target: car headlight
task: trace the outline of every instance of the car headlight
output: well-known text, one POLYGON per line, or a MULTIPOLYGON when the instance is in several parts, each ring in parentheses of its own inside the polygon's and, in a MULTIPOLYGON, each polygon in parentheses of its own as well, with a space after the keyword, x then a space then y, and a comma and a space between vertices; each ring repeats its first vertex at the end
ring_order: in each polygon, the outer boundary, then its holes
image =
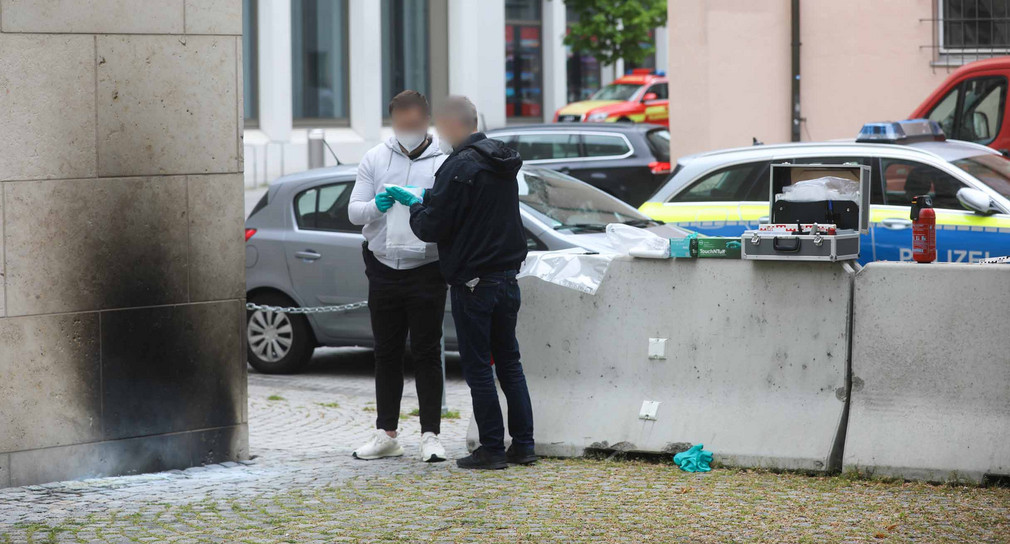
POLYGON ((607 112, 595 112, 589 114, 586 119, 587 122, 601 122, 605 121, 608 116, 607 112))

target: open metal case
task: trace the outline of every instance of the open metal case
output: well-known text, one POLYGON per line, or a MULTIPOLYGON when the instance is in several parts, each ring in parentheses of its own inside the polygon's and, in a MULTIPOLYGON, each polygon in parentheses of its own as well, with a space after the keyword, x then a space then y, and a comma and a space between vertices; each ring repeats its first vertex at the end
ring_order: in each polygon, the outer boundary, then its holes
POLYGON ((870 167, 856 164, 829 165, 811 164, 798 165, 783 163, 770 166, 769 223, 756 230, 746 230, 742 236, 742 259, 765 260, 838 261, 859 258, 860 235, 869 231, 870 167), (790 201, 781 199, 787 187, 802 181, 812 180, 829 176, 858 183, 858 191, 853 198, 804 201, 790 201))

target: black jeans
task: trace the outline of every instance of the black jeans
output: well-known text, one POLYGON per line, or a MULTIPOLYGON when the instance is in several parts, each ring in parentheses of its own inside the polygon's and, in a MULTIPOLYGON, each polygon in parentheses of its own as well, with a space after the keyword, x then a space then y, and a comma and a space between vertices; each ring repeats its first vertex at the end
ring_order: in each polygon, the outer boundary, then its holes
POLYGON ((492 452, 504 452, 504 430, 502 414, 494 378, 496 373, 508 406, 508 423, 509 433, 516 447, 530 450, 534 447, 532 406, 520 359, 519 347, 515 332, 521 298, 515 270, 482 275, 479 282, 472 290, 464 285, 451 286, 451 305, 457 332, 463 374, 471 391, 474 417, 478 427, 481 446, 492 452))
POLYGON ((422 432, 439 434, 443 388, 443 375, 441 359, 442 327, 445 309, 446 287, 437 262, 410 270, 395 270, 380 263, 366 248, 364 256, 369 284, 368 304, 375 345, 376 428, 394 432, 398 427, 404 378, 403 363, 407 337, 409 333, 422 432))

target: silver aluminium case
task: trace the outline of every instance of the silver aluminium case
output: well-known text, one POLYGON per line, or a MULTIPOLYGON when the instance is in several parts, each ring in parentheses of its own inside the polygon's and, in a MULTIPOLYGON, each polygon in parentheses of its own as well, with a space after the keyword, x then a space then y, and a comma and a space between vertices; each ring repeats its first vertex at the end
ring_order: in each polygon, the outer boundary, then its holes
POLYGON ((822 234, 789 235, 770 231, 748 230, 741 236, 743 259, 760 260, 833 261, 857 259, 860 251, 860 233, 869 233, 869 211, 871 170, 869 166, 853 164, 834 165, 782 163, 772 165, 770 169, 769 198, 769 218, 773 224, 794 222, 775 215, 775 196, 784 185, 781 180, 784 176, 791 183, 830 175, 859 181, 858 210, 858 229, 838 229, 834 235, 822 234))

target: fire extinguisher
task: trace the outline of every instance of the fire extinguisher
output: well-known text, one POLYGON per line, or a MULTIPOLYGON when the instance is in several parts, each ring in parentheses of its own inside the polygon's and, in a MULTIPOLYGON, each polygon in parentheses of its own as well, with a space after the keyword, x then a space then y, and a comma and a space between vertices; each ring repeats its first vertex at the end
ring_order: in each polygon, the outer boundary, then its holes
POLYGON ((914 260, 919 263, 930 263, 936 260, 936 233, 935 228, 936 220, 930 195, 921 195, 913 197, 911 205, 911 219, 913 223, 913 242, 912 255, 914 260))

